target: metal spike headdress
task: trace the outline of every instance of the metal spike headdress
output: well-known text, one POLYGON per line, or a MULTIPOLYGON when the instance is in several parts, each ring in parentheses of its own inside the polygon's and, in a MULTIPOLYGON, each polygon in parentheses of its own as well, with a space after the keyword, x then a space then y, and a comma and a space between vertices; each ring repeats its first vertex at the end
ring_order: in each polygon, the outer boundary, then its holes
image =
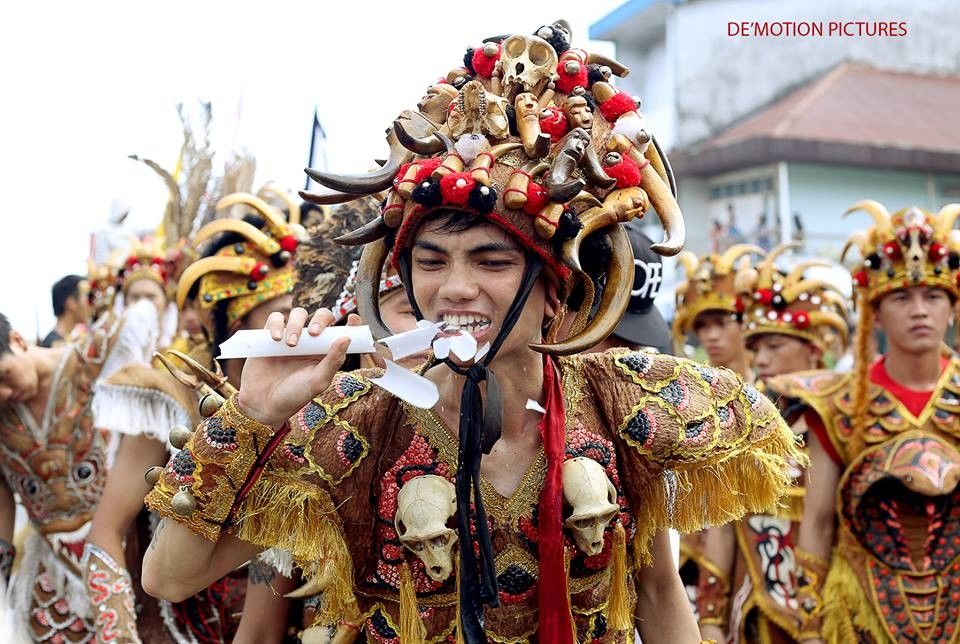
POLYGON ((779 270, 775 261, 784 251, 800 246, 794 242, 780 245, 770 251, 756 267, 746 267, 736 273, 734 283, 737 292, 736 309, 741 322, 745 339, 762 334, 779 334, 792 336, 810 342, 824 352, 831 351, 837 352, 845 348, 848 338, 848 327, 846 298, 832 285, 819 279, 803 277, 808 269, 819 266, 830 267, 831 263, 821 260, 800 261, 788 271, 779 270))
POLYGON ((697 317, 707 311, 723 311, 733 315, 736 311, 736 292, 734 287, 735 263, 751 253, 763 255, 764 251, 759 247, 747 244, 736 244, 721 254, 709 254, 698 257, 690 251, 682 251, 677 258, 678 263, 685 269, 686 281, 678 285, 676 292, 676 313, 673 324, 672 331, 675 343, 680 344, 690 332, 697 317))
POLYGON ((853 273, 855 288, 873 303, 889 291, 916 285, 936 286, 944 289, 956 300, 960 295, 960 272, 960 231, 952 229, 960 211, 960 204, 947 204, 936 214, 926 212, 916 207, 905 208, 892 215, 877 201, 865 200, 852 205, 845 214, 860 211, 868 213, 874 219, 874 226, 866 231, 859 231, 850 237, 842 252, 844 256, 851 247, 856 246, 863 258, 863 267, 853 273))

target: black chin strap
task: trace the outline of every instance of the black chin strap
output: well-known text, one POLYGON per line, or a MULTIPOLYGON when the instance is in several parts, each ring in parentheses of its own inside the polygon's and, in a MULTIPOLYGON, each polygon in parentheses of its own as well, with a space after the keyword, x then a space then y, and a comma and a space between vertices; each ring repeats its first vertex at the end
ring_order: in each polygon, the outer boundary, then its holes
MULTIPOLYGON (((458 440, 458 459, 455 483, 460 562, 460 628, 466 644, 481 644, 486 642, 483 626, 483 605, 499 606, 495 564, 490 535, 480 489, 480 467, 482 455, 488 453, 501 435, 502 399, 496 376, 488 367, 520 317, 530 293, 544 265, 543 259, 528 253, 520 288, 508 310, 500 330, 482 361, 464 369, 448 359, 442 361, 456 373, 466 377, 461 394, 458 440), (487 397, 485 406, 480 387, 482 381, 487 381, 487 397), (471 524, 475 531, 475 538, 471 530, 471 524), (479 554, 474 551, 477 543, 479 554)), ((413 295, 409 257, 405 255, 398 261, 401 277, 413 311, 418 320, 424 319, 413 295)))

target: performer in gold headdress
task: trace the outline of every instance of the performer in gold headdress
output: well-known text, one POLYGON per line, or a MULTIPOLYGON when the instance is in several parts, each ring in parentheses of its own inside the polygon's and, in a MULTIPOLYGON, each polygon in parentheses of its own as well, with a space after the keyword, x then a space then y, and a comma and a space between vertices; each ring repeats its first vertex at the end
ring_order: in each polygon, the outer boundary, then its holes
MULTIPOLYGON (((416 408, 374 385, 379 371, 339 372, 346 350, 339 340, 326 357, 248 359, 238 393, 200 427, 161 475, 146 501, 167 519, 144 560, 146 589, 173 599, 184 597, 267 546, 285 547, 324 595, 317 623, 338 623, 338 640, 419 642, 456 637, 466 641, 621 641, 632 638, 635 622, 645 640, 691 641, 699 637, 662 532, 672 525, 688 531, 748 512, 770 509, 789 484, 788 460, 800 454, 774 406, 734 375, 661 354, 623 351, 577 355, 612 332, 629 300, 634 274, 629 242, 619 223, 640 216, 654 205, 667 233, 656 251, 675 254, 683 242, 683 220, 670 188, 668 165, 649 136, 634 99, 611 86, 608 75, 627 72, 620 64, 569 46, 569 26, 561 21, 527 34, 493 38, 477 49, 421 102, 421 112, 404 112, 389 130, 390 157, 382 168, 364 177, 309 172, 338 194, 311 198, 349 200, 352 195, 386 192, 380 218, 342 241, 365 244, 358 275, 358 309, 377 337, 389 335, 378 312, 378 287, 389 250, 417 318, 446 322, 446 335, 469 334, 485 348, 480 357, 433 359, 421 369, 440 397, 432 409, 416 408), (571 337, 553 337, 564 300, 575 280, 592 283, 579 261, 579 245, 590 235, 604 236, 610 249, 602 298, 592 320, 590 288, 571 337)), ((332 322, 332 314, 295 308, 288 316, 272 315, 266 325, 274 338, 295 346, 304 331, 315 336, 332 322)))
MULTIPOLYGON (((692 331, 707 353, 711 366, 731 368, 748 382, 753 380, 736 308, 737 294, 733 284, 737 263, 749 264, 749 254, 763 254, 763 249, 749 244, 736 244, 721 254, 709 254, 698 257, 690 251, 682 251, 677 257, 677 263, 684 268, 687 280, 678 285, 675 295, 675 315, 672 327, 675 349, 679 351, 692 331)), ((680 565, 681 577, 694 606, 701 569, 711 565, 703 556, 705 532, 698 532, 680 536, 680 565)))
POLYGON ((943 338, 954 316, 960 265, 960 239, 952 226, 960 211, 960 204, 947 205, 936 215, 911 206, 892 215, 876 201, 862 201, 849 210, 870 213, 875 226, 852 236, 846 247, 860 250, 864 263, 853 275, 860 317, 856 340, 855 373, 810 372, 769 379, 768 386, 794 409, 807 408, 806 421, 811 430, 810 449, 811 465, 797 551, 798 569, 797 613, 800 618, 800 639, 835 642, 953 641, 960 623, 960 564, 958 558, 957 474, 960 470, 956 434, 960 396, 958 361, 943 352, 943 338), (887 351, 875 361, 868 352, 875 327, 885 332, 887 351))
MULTIPOLYGON (((697 598, 697 612, 703 637, 736 642, 794 642, 797 636, 793 579, 798 522, 802 512, 803 488, 794 487, 775 512, 750 515, 738 521, 709 529, 704 538, 697 598)), ((736 310, 752 358, 751 365, 761 385, 774 376, 824 367, 824 356, 838 354, 845 346, 848 333, 845 298, 832 285, 809 275, 812 268, 831 265, 823 260, 800 261, 788 270, 781 270, 776 263, 782 252, 798 244, 786 244, 776 247, 754 267, 743 267, 735 274, 736 310)), ((794 473, 798 479, 803 475, 799 462, 794 473)))
POLYGON ((738 260, 749 263, 749 254, 764 254, 761 248, 746 244, 736 244, 721 254, 711 254, 698 257, 689 251, 683 251, 677 256, 678 264, 685 269, 686 280, 676 288, 676 311, 673 323, 674 343, 681 345, 692 331, 706 351, 711 365, 733 369, 748 381, 752 379, 740 326, 737 316, 734 277, 738 260))

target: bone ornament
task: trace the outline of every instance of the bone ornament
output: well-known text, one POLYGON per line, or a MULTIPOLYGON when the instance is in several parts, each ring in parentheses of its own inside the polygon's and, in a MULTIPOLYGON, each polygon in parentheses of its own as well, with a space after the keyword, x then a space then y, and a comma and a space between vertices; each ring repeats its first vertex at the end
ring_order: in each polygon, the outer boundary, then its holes
POLYGON ((552 47, 543 39, 537 36, 513 35, 506 39, 502 44, 500 62, 502 73, 502 85, 509 99, 523 92, 531 92, 539 96, 555 72, 558 61, 558 56, 552 47))
POLYGON ((547 155, 550 149, 551 139, 549 135, 541 132, 540 123, 540 107, 536 97, 532 93, 524 92, 517 95, 514 104, 516 115, 517 127, 526 155, 532 159, 539 159, 547 155))
POLYGON ((443 582, 450 576, 453 566, 451 551, 458 539, 456 531, 447 527, 447 523, 456 511, 455 489, 453 484, 441 477, 434 475, 423 475, 412 479, 403 485, 397 497, 397 512, 395 516, 395 528, 401 543, 423 562, 427 575, 436 582, 443 582))
POLYGON ((465 134, 474 133, 487 134, 497 139, 503 139, 509 136, 509 122, 507 116, 507 100, 486 90, 479 80, 471 80, 462 87, 446 119, 446 123, 452 136, 457 139, 465 134))
POLYGON ((602 466, 594 460, 584 457, 579 457, 565 461, 562 469, 563 491, 564 500, 573 510, 564 525, 572 531, 577 547, 589 557, 601 553, 604 542, 604 531, 619 510, 616 490, 608 478, 602 466))
POLYGON ((448 83, 439 83, 430 87, 418 103, 417 108, 420 113, 438 126, 445 123, 449 108, 452 102, 457 99, 459 93, 453 86, 448 83))

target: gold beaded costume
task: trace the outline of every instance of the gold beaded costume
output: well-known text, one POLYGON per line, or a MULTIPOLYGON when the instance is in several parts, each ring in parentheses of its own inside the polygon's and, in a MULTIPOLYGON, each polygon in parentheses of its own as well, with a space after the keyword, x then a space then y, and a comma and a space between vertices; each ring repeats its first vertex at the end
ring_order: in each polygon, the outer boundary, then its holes
MULTIPOLYGON (((428 91, 417 112, 405 111, 387 132, 392 154, 381 169, 365 176, 342 176, 311 170, 310 175, 336 192, 303 196, 320 202, 348 201, 362 194, 386 192, 379 219, 341 239, 364 247, 357 278, 358 310, 379 339, 390 333, 379 317, 377 293, 388 251, 410 294, 409 252, 421 221, 435 213, 458 211, 481 217, 505 230, 526 252, 525 284, 533 285, 539 271, 566 296, 574 281, 594 282, 580 264, 579 246, 590 234, 604 235, 611 250, 598 311, 592 320, 579 319, 574 336, 533 346, 544 355, 544 413, 540 423, 541 447, 514 493, 504 498, 479 473, 481 442, 498 440, 486 429, 478 382, 494 380, 498 342, 470 368, 462 396, 460 428, 455 433, 431 410, 412 407, 372 384, 379 371, 340 372, 327 390, 304 407, 278 431, 243 416, 234 397, 200 425, 184 449, 170 461, 146 501, 152 509, 212 541, 227 533, 261 546, 286 548, 308 576, 308 588, 325 591, 315 624, 336 624, 338 641, 405 642, 467 641, 521 642, 626 641, 633 638, 637 567, 647 564, 653 534, 671 526, 688 531, 773 506, 789 485, 788 460, 799 457, 796 442, 772 404, 733 373, 654 353, 616 351, 567 357, 596 344, 613 330, 627 305, 634 275, 628 240, 619 223, 641 215, 653 204, 664 225, 667 238, 653 249, 674 254, 682 246, 683 221, 670 188, 669 168, 642 122, 635 100, 611 86, 610 75, 627 73, 621 64, 569 46, 570 27, 561 20, 530 35, 498 36, 467 52, 465 63, 428 91)), ((589 287, 583 312, 589 312, 594 293, 589 287)), ((525 306, 523 287, 512 307, 525 306)))
MULTIPOLYGON (((796 609, 794 572, 796 565, 795 551, 803 509, 803 463, 795 463, 793 474, 798 485, 791 488, 775 512, 751 514, 730 524, 736 541, 732 570, 723 572, 704 555, 706 574, 699 579, 697 611, 701 624, 716 624, 724 628, 733 642, 796 642, 799 635, 796 609)), ((821 260, 800 261, 787 270, 780 269, 775 262, 783 252, 797 244, 784 244, 773 249, 755 266, 743 266, 735 275, 736 309, 746 339, 766 334, 787 335, 811 344, 824 354, 841 352, 846 345, 848 330, 845 297, 828 283, 809 276, 811 268, 831 265, 821 260)))
MULTIPOLYGON (((830 562, 798 550, 798 612, 803 637, 822 637, 829 642, 908 642, 955 641, 960 620, 960 511, 956 487, 960 476, 957 431, 960 421, 960 365, 956 358, 942 358, 942 375, 927 401, 894 391, 881 359, 869 365, 869 357, 861 350, 857 374, 810 372, 770 379, 768 386, 788 408, 809 410, 808 423, 827 452, 842 470, 835 501, 837 525, 830 562)), ((890 215, 880 203, 865 200, 850 210, 863 210, 874 216, 875 227, 852 236, 847 248, 857 246, 865 263, 854 275, 864 333, 870 333, 869 306, 891 290, 917 285, 941 287, 956 299, 960 244, 952 225, 960 210, 960 205, 948 205, 935 215, 912 207, 890 215)))

